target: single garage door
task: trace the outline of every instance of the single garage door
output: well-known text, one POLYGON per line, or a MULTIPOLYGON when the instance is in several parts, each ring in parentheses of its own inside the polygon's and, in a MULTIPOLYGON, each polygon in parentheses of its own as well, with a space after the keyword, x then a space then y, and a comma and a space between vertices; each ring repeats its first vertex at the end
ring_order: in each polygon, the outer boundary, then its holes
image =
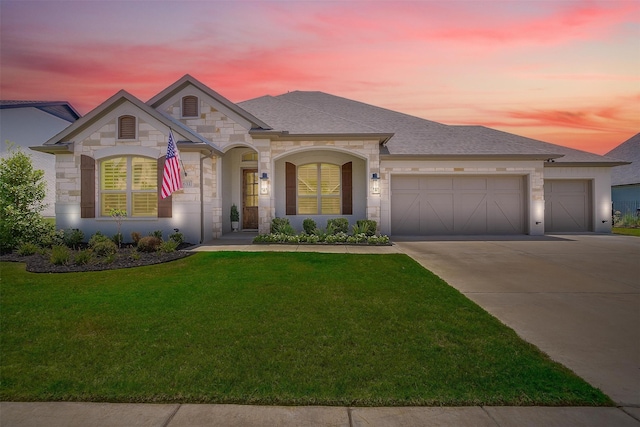
POLYGON ((409 176, 393 175, 391 183, 391 235, 470 235, 493 234, 525 234, 525 181, 523 176, 409 176))
POLYGON ((591 208, 592 204, 591 197, 591 182, 588 180, 545 180, 544 186, 545 208, 545 232, 578 232, 591 231, 592 227, 591 208))

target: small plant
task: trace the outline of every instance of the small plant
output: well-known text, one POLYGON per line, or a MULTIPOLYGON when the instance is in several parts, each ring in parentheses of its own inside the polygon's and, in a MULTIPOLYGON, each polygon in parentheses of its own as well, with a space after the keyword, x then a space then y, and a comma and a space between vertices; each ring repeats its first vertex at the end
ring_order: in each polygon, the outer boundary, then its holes
POLYGON ((156 252, 162 243, 161 239, 155 236, 147 236, 140 239, 137 246, 138 251, 145 252, 156 252))
POLYGON ((54 245, 51 250, 50 260, 52 264, 57 265, 64 265, 68 264, 70 257, 70 251, 68 247, 60 245, 54 245))
POLYGON ((373 220, 358 220, 353 227, 353 235, 364 233, 368 236, 375 236, 377 229, 377 222, 373 220))
POLYGON ((117 254, 115 253, 111 254, 108 255, 108 256, 104 258, 103 263, 106 264, 112 264, 117 258, 117 254))
POLYGON ((169 239, 172 241, 176 242, 178 246, 183 243, 184 243, 184 238, 183 234, 179 232, 172 233, 174 234, 169 235, 169 239))
POLYGON ((140 254, 137 250, 133 250, 129 255, 129 256, 132 260, 136 260, 136 261, 140 259, 140 254))
POLYGON ((135 245, 137 245, 139 241, 142 237, 141 233, 137 232, 132 232, 131 235, 131 237, 135 245))
POLYGON ((337 218, 333 219, 329 219, 327 222, 327 234, 334 234, 342 232, 343 233, 348 233, 349 227, 349 223, 348 219, 344 218, 337 218), (331 233, 328 231, 331 230, 331 233))
POLYGON ((99 242, 106 241, 110 241, 110 238, 98 231, 90 238, 88 243, 89 247, 92 247, 99 242))
POLYGON ((38 246, 32 243, 28 242, 27 243, 23 243, 19 245, 17 250, 17 254, 21 256, 29 256, 34 254, 38 252, 39 248, 38 246))
POLYGON ((148 235, 151 236, 156 237, 158 239, 162 241, 162 234, 163 234, 161 230, 156 230, 152 232, 148 235))
POLYGON ((106 257, 116 253, 118 249, 117 245, 112 241, 107 238, 106 240, 102 240, 94 243, 91 247, 94 253, 98 256, 102 257, 106 257))
MULTIPOLYGON (((116 235, 118 235, 122 237, 121 230, 121 226, 124 218, 128 216, 126 210, 116 209, 111 209, 109 213, 111 217, 115 219, 117 226, 117 231, 116 235)), ((121 237, 120 239, 117 243, 119 248, 122 242, 122 238, 121 237)))
POLYGON ((120 248, 123 242, 123 237, 122 233, 117 233, 113 236, 112 237, 112 241, 120 248))
POLYGON ((73 249, 77 249, 80 244, 84 239, 84 234, 82 230, 76 229, 64 229, 62 237, 63 243, 68 247, 73 249))
POLYGON ((317 230, 317 225, 315 221, 311 218, 307 218, 303 220, 303 229, 306 234, 310 235, 315 234, 316 228, 317 230))
POLYGON ((77 265, 84 265, 89 264, 92 258, 92 252, 87 250, 81 250, 76 253, 74 259, 74 263, 77 265))
POLYGON ((178 246, 177 242, 173 240, 167 240, 169 241, 162 242, 159 247, 159 251, 164 253, 168 253, 175 252, 178 246))
POLYGON ((231 208, 230 209, 230 220, 233 222, 238 222, 239 220, 239 212, 237 207, 236 204, 232 204, 231 208))
POLYGON ((271 234, 282 234, 291 235, 295 234, 295 229, 291 225, 288 218, 273 218, 271 224, 271 234))

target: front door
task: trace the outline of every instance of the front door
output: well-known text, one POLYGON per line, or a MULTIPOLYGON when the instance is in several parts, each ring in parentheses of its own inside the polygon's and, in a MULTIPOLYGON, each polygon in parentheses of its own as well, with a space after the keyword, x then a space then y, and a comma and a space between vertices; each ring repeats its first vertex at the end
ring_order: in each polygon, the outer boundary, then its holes
POLYGON ((259 186, 258 173, 257 169, 243 169, 243 195, 242 218, 242 229, 258 229, 258 196, 259 186))

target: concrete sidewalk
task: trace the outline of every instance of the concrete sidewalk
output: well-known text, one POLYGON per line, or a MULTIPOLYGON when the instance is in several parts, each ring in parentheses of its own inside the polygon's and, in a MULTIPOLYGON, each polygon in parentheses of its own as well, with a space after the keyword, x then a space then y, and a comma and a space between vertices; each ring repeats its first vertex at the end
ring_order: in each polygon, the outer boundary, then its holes
POLYGON ((326 407, 291 407, 193 404, 121 404, 99 403, 24 403, 2 402, 0 406, 0 426, 5 427, 190 427, 218 426, 222 427, 287 426, 402 427, 425 426, 488 427, 525 427, 542 426, 601 427, 605 426, 626 427, 640 427, 640 408, 542 407, 400 407, 378 408, 326 407))

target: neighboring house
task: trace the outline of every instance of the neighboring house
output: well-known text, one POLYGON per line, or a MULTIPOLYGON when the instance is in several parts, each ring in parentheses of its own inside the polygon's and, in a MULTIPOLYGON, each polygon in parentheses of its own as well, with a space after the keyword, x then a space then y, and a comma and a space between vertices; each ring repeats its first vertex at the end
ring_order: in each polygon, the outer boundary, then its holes
POLYGON ((128 216, 121 228, 125 236, 134 231, 145 233, 159 229, 166 235, 178 228, 191 243, 212 240, 232 230, 229 215, 232 204, 239 206, 241 229, 268 233, 272 218, 285 217, 300 231, 304 218, 314 218, 321 228, 329 218, 346 217, 351 223, 364 218, 378 221, 379 232, 390 235, 519 234, 541 235, 547 232, 587 231, 610 232, 610 169, 624 162, 478 126, 450 126, 319 92, 293 92, 277 96, 266 96, 235 104, 187 74, 145 103, 123 90, 34 150, 56 155, 57 187, 56 215, 58 227, 81 227, 87 236, 96 231, 115 234, 117 228, 109 213, 112 208, 126 209, 128 216), (158 195, 170 128, 176 138, 184 167, 184 189, 163 200, 158 195))
POLYGON ((27 148, 35 144, 40 144, 65 128, 80 117, 79 113, 67 102, 61 101, 52 102, 46 101, 0 101, 0 156, 4 157, 8 155, 8 149, 6 141, 10 141, 31 156, 34 168, 44 170, 44 179, 47 185, 46 197, 44 201, 47 205, 42 214, 47 217, 54 217, 55 193, 55 158, 49 154, 36 152, 30 152, 27 148))
POLYGON ((611 190, 613 206, 613 211, 620 211, 622 215, 629 213, 638 215, 640 207, 640 132, 606 154, 606 156, 623 160, 633 163, 614 168, 611 177, 611 190))

